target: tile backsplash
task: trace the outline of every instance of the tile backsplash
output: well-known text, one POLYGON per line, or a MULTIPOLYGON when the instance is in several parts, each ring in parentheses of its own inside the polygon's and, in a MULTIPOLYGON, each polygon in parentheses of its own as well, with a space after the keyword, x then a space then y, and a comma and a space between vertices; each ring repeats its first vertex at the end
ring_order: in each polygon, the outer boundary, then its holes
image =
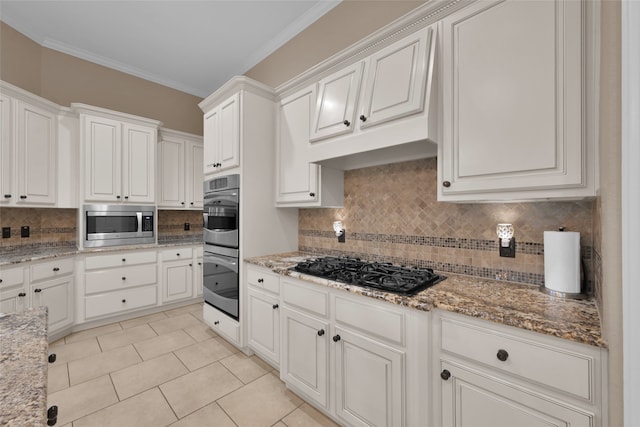
POLYGON ((77 247, 77 209, 71 209, 2 207, 0 211, 0 225, 4 228, 11 227, 11 238, 0 238, 0 249, 4 253, 18 252, 26 250, 48 247, 77 247), (21 237, 21 226, 29 226, 29 237, 21 237))
POLYGON ((345 172, 345 187, 344 208, 330 209, 301 209, 299 216, 299 249, 304 251, 354 256, 371 260, 387 260, 400 264, 434 268, 441 271, 540 285, 544 283, 544 259, 543 231, 564 226, 567 230, 580 232, 582 258, 584 262, 588 288, 593 286, 593 201, 510 203, 449 203, 437 201, 436 158, 431 158, 360 169, 345 172), (513 224, 515 229, 516 258, 499 257, 496 224, 505 222, 513 224), (338 243, 331 225, 334 220, 341 220, 346 231, 346 243, 338 243))
POLYGON ((158 210, 157 229, 158 227, 158 244, 166 244, 175 241, 179 241, 192 240, 197 243, 202 241, 202 234, 203 220, 202 211, 172 210, 158 210), (184 230, 186 222, 189 224, 189 230, 184 230))

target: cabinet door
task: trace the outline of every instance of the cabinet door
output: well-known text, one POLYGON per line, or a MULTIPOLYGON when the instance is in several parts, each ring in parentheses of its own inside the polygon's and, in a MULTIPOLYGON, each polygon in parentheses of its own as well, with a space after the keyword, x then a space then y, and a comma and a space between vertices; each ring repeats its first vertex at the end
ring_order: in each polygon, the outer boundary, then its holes
POLYGON ((18 197, 15 201, 21 204, 56 204, 56 193, 57 173, 56 168, 57 150, 56 137, 57 121, 55 115, 43 109, 32 106, 21 101, 15 101, 17 119, 16 123, 17 161, 17 185, 18 197))
MULTIPOLYGON (((185 206, 185 179, 184 142, 175 140, 163 139, 159 144, 160 171, 159 172, 159 194, 158 207, 166 207, 178 208, 185 206)), ((197 165, 201 169, 201 162, 197 165)))
POLYGON ((0 203, 10 203, 15 196, 13 188, 13 169, 15 160, 14 157, 12 131, 13 133, 11 98, 3 94, 0 94, 0 194, 0 203))
POLYGON ((176 262, 169 262, 163 263, 163 295, 162 302, 168 302, 192 297, 193 292, 193 277, 192 279, 193 270, 191 261, 178 261, 176 262))
POLYGON ((74 281, 72 276, 30 285, 32 297, 31 306, 36 307, 44 306, 48 307, 48 331, 50 335, 55 332, 63 328, 72 324, 74 319, 73 312, 74 281))
POLYGON ((283 337, 281 353, 282 363, 280 367, 281 377, 286 383, 290 384, 318 404, 326 408, 328 407, 328 349, 327 342, 329 335, 329 329, 327 321, 317 319, 283 307, 282 312, 283 319, 282 326, 283 337))
POLYGON ((24 311, 25 308, 27 308, 27 294, 24 288, 19 288, 8 290, 2 290, 0 293, 0 313, 16 313, 24 311))
POLYGON ((186 178, 187 182, 186 189, 188 203, 187 208, 202 209, 203 207, 203 184, 204 180, 203 169, 204 150, 202 144, 188 142, 186 146, 187 165, 186 178))
POLYGON ((335 366, 336 414, 350 425, 357 426, 385 426, 392 427, 405 425, 404 380, 404 353, 372 340, 340 328, 335 328, 335 333, 332 339, 336 343, 335 366))
POLYGON ((122 200, 121 183, 121 168, 122 164, 121 145, 122 138, 121 123, 104 118, 84 116, 84 133, 83 137, 85 153, 85 200, 92 201, 118 202, 122 200))
POLYGON ((248 345, 262 356, 268 359, 277 366, 280 361, 280 344, 279 303, 278 299, 256 292, 248 291, 248 345))
POLYGON ((311 133, 311 141, 352 132, 356 124, 355 119, 356 103, 358 99, 364 66, 364 62, 361 61, 337 72, 321 80, 318 85, 318 94, 311 133))
POLYGON ((440 194, 445 201, 447 195, 489 192, 502 192, 584 187, 586 183, 583 167, 586 163, 586 146, 583 139, 582 105, 583 91, 582 19, 584 2, 508 1, 480 1, 443 19, 443 133, 442 150, 439 156, 441 175, 440 194))
POLYGON ((594 414, 582 412, 553 398, 545 398, 539 394, 513 385, 491 373, 442 362, 441 367, 451 375, 447 380, 440 380, 442 388, 442 427, 511 427, 516 426, 539 427, 590 427, 594 425, 594 414))
POLYGON ((308 161, 308 151, 311 116, 316 95, 315 84, 307 89, 282 100, 279 113, 278 146, 278 183, 277 203, 315 202, 319 200, 318 184, 319 166, 308 161))
POLYGON ((204 153, 203 166, 205 174, 213 173, 217 171, 219 145, 220 131, 220 118, 219 109, 216 108, 204 114, 203 136, 204 142, 204 153))
POLYGON ((196 258, 196 266, 194 274, 194 285, 195 293, 197 297, 202 297, 203 293, 203 260, 201 255, 200 257, 196 258))
POLYGON ((433 34, 433 28, 426 28, 383 49, 370 57, 362 105, 362 112, 358 120, 362 128, 382 123, 405 116, 420 112, 424 109, 425 91, 430 63, 433 34))
POLYGON ((157 134, 155 129, 135 125, 123 124, 123 134, 122 149, 123 153, 122 164, 122 188, 124 201, 140 203, 153 203, 155 200, 155 181, 156 147, 157 134))
POLYGON ((217 170, 219 171, 239 166, 240 162, 240 94, 238 93, 230 97, 219 106, 220 112, 220 130, 218 162, 222 164, 217 170))

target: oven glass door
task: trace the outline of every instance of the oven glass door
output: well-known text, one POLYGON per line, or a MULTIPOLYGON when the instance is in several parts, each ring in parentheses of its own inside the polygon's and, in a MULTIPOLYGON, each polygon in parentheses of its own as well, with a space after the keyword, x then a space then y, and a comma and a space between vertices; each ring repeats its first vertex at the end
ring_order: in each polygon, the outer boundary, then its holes
POLYGON ((239 315, 239 288, 238 265, 238 259, 205 251, 203 255, 203 289, 205 302, 227 314, 238 321, 239 315))
POLYGON ((204 205, 204 242, 207 244, 234 248, 238 248, 238 236, 239 216, 238 189, 234 189, 211 193, 205 196, 204 205))

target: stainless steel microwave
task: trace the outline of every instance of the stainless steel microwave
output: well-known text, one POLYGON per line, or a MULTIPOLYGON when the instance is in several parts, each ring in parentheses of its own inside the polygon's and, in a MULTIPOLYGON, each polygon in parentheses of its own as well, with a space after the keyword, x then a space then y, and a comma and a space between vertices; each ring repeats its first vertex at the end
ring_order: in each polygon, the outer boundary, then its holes
POLYGON ((139 244, 155 244, 155 224, 156 210, 155 206, 113 205, 97 204, 83 205, 84 239, 84 247, 97 247, 139 244))

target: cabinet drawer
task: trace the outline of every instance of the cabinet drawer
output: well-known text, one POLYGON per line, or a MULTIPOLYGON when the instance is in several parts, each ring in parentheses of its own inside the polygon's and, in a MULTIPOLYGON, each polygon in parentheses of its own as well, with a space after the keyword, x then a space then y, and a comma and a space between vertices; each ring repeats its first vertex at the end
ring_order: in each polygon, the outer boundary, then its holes
POLYGON ((554 347, 522 337, 514 336, 449 319, 442 319, 441 324, 442 349, 447 351, 493 367, 500 370, 543 384, 588 400, 593 398, 593 381, 595 361, 593 357, 558 347, 554 347))
POLYGON ((205 304, 203 311, 203 317, 206 322, 214 331, 222 333, 227 338, 235 343, 239 343, 239 323, 209 305, 205 304))
POLYGON ((97 271, 92 271, 85 274, 85 293, 89 294, 109 291, 144 285, 157 284, 157 268, 156 264, 145 264, 114 269, 110 269, 97 271))
POLYGON ((85 318, 89 319, 107 315, 118 314, 116 313, 127 311, 157 304, 157 286, 148 286, 144 287, 129 289, 85 297, 85 318))
POLYGON ((24 284, 24 276, 22 267, 17 267, 15 268, 4 268, 0 269, 0 289, 4 289, 24 284))
POLYGON ((318 289, 312 289, 300 282, 287 281, 283 281, 282 286, 283 302, 287 304, 292 305, 323 317, 328 317, 328 292, 321 289, 317 285, 318 289))
POLYGON ((263 269, 259 269, 248 267, 247 270, 247 281, 249 285, 262 289, 266 290, 275 294, 279 294, 280 288, 280 279, 278 275, 263 269))
POLYGON ((183 260, 192 258, 193 250, 189 247, 177 247, 172 249, 164 250, 161 253, 163 262, 164 261, 183 260))
POLYGON ((157 257, 155 251, 149 251, 147 252, 138 252, 120 253, 105 255, 88 256, 85 260, 85 270, 91 270, 142 264, 151 263, 156 263, 157 257))
POLYGON ((65 259, 60 259, 48 262, 35 264, 31 266, 31 282, 35 282, 72 274, 74 270, 74 258, 67 258, 65 259))
POLYGON ((405 345, 405 317, 403 313, 383 308, 376 305, 354 301, 343 297, 335 296, 335 317, 336 321, 346 326, 362 331, 368 335, 372 335, 400 345, 405 345))

